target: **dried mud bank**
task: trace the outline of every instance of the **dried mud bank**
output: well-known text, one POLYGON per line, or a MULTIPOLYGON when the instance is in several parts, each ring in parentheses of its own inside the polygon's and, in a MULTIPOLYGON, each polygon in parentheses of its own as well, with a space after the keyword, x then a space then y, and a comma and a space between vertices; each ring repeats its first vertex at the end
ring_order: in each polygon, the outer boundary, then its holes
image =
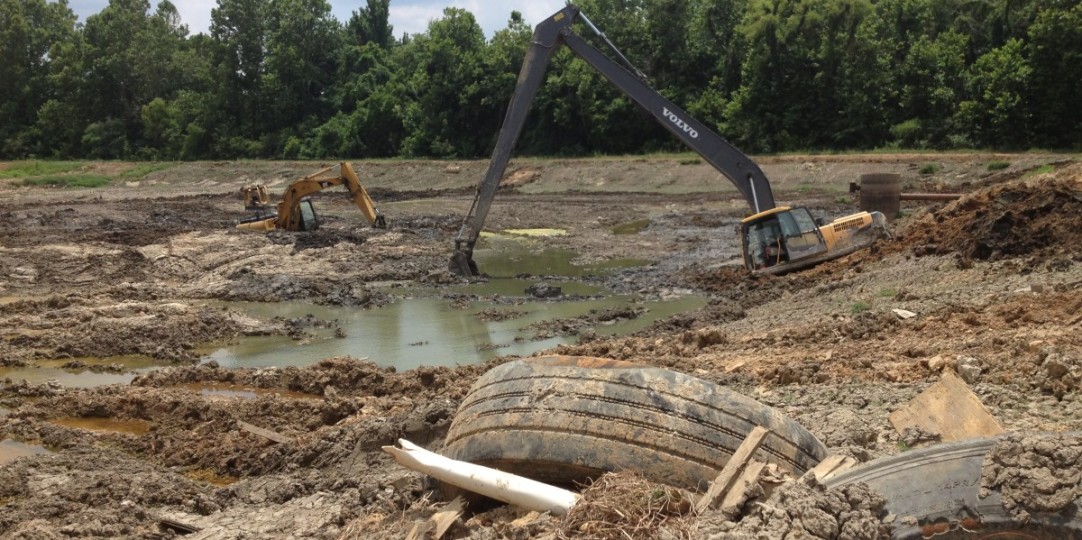
MULTIPOLYGON (((254 236, 226 229, 238 205, 219 196, 133 194, 124 190, 98 199, 27 194, 0 202, 0 219, 12 233, 1 241, 0 364, 32 366, 45 359, 137 353, 161 359, 164 367, 121 385, 81 389, 0 379, 0 439, 40 445, 44 453, 0 464, 0 538, 402 538, 445 504, 427 481, 395 464, 380 448, 405 438, 439 452, 456 408, 476 378, 508 358, 458 368, 422 368, 400 373, 352 358, 331 358, 305 368, 228 369, 194 362, 197 344, 251 334, 291 332, 286 322, 254 320, 204 303, 216 299, 328 301, 361 309, 386 301, 365 284, 380 281, 452 283, 444 268, 459 209, 414 194, 383 209, 393 224, 387 232, 357 226, 348 207, 326 197, 328 225, 319 237, 254 236), (69 426, 63 418, 141 421, 149 428, 140 434, 69 426), (272 430, 274 440, 249 427, 272 430)), ((646 242, 657 263, 606 278, 614 287, 656 293, 675 287, 692 288, 710 296, 707 308, 667 319, 628 337, 585 336, 580 343, 546 352, 609 357, 663 366, 731 387, 794 418, 835 452, 866 462, 937 442, 901 436, 886 417, 938 379, 943 370, 957 370, 1012 436, 991 452, 982 482, 1022 520, 1025 512, 1067 512, 1077 499, 1077 441, 1069 438, 1050 446, 1033 433, 1082 431, 1082 182, 1082 164, 1064 164, 1051 173, 976 182, 960 201, 919 209, 894 224, 895 241, 797 275, 757 279, 716 263, 730 218, 707 220, 717 208, 683 197, 570 196, 548 193, 512 193, 516 205, 494 207, 493 226, 550 226, 553 220, 569 224, 569 235, 553 242, 612 257, 641 253, 646 242), (659 216, 636 235, 612 235, 611 226, 632 214, 659 216), (916 314, 901 319, 894 308, 916 314)), ((712 510, 697 516, 676 507, 679 520, 651 531, 655 538, 886 538, 897 523, 878 494, 859 485, 829 489, 807 478, 787 480, 757 494, 733 516, 712 510)), ((556 538, 568 524, 559 518, 502 507, 466 515, 447 532, 446 538, 556 538)), ((648 484, 640 487, 647 496, 665 488, 648 484)), ((831 205, 815 198, 807 202, 819 211, 831 205)), ((468 206, 468 192, 453 203, 468 206)), ((529 186, 547 181, 543 171, 529 186)))

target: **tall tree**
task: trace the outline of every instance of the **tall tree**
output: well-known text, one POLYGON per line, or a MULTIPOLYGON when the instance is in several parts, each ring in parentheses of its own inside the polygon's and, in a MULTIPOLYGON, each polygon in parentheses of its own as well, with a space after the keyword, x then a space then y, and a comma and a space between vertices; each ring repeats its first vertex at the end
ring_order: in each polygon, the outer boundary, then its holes
POLYGON ((367 0, 367 6, 353 12, 348 24, 349 29, 355 43, 362 46, 368 43, 374 43, 385 49, 389 48, 393 43, 393 26, 389 24, 389 6, 390 0, 367 0))
POLYGON ((264 113, 263 132, 272 136, 282 131, 280 141, 263 150, 277 156, 285 137, 296 135, 306 127, 311 128, 319 123, 318 119, 329 111, 324 95, 329 89, 335 75, 338 50, 343 43, 339 25, 330 14, 330 4, 325 0, 271 0, 267 29, 266 71, 263 90, 268 108, 264 113))
POLYGON ((892 133, 897 142, 908 147, 948 147, 950 135, 956 132, 952 122, 959 102, 964 94, 965 69, 964 56, 966 38, 951 29, 932 39, 926 36, 920 36, 915 39, 902 62, 894 66, 893 88, 897 91, 897 122, 893 124, 892 133))
POLYGON ((34 128, 40 108, 50 100, 60 97, 58 89, 50 82, 50 74, 58 66, 52 48, 73 47, 78 37, 75 26, 76 17, 64 0, 47 4, 44 0, 0 0, 0 81, 4 81, 0 86, 0 124, 0 157, 24 157, 31 154, 48 153, 48 144, 43 148, 41 133, 34 128))
POLYGON ((485 154, 490 131, 489 126, 498 126, 497 114, 484 106, 480 89, 483 73, 481 57, 485 42, 482 31, 472 14, 459 8, 444 8, 443 17, 431 22, 426 33, 415 37, 406 47, 406 68, 409 74, 407 90, 416 99, 407 101, 404 105, 403 121, 408 134, 403 143, 403 152, 409 155, 454 156, 477 156, 485 154))
POLYGON ((1028 91, 1027 84, 1032 70, 1023 56, 1023 43, 1012 38, 1006 44, 983 55, 971 68, 967 76, 967 89, 970 97, 960 104, 958 114, 961 122, 974 143, 997 148, 1024 148, 1029 137, 1029 112, 1026 108, 1028 91))
POLYGON ((740 86, 741 67, 747 46, 737 28, 746 13, 747 0, 695 0, 689 3, 690 10, 686 44, 692 62, 684 68, 699 75, 689 90, 691 96, 687 104, 688 111, 701 121, 717 130, 722 128, 725 107, 732 95, 740 86))
POLYGON ((362 46, 350 45, 344 48, 337 83, 333 90, 333 102, 338 112, 314 131, 301 149, 301 155, 308 157, 385 157, 398 155, 405 135, 402 118, 404 108, 403 97, 407 95, 403 74, 396 69, 394 53, 382 48, 373 41, 362 46))
POLYGON ((1059 148, 1082 148, 1082 107, 1077 106, 1082 100, 1082 72, 1079 68, 1082 64, 1082 3, 1076 1, 1073 6, 1068 4, 1058 8, 1049 7, 1041 12, 1029 30, 1029 65, 1031 69, 1031 80, 1028 86, 1028 107, 1032 115, 1034 132, 1031 145, 1059 148))
POLYGON ((215 131, 214 138, 218 141, 216 153, 230 157, 247 154, 252 151, 261 152, 259 148, 253 148, 252 140, 260 134, 264 109, 262 87, 265 65, 268 0, 218 0, 218 6, 211 11, 210 35, 215 44, 214 51, 215 76, 219 85, 216 91, 219 115, 207 128, 215 131))
POLYGON ((86 82, 81 105, 89 112, 89 120, 82 141, 90 157, 113 158, 126 157, 132 152, 135 141, 139 135, 141 105, 149 98, 151 81, 145 73, 155 71, 153 64, 163 59, 155 58, 147 62, 141 47, 153 38, 152 31, 148 30, 150 3, 146 0, 110 0, 108 6, 99 13, 87 18, 84 34, 87 46, 85 56, 86 82))
POLYGON ((777 151, 790 148, 829 148, 841 142, 867 142, 869 137, 860 130, 843 129, 867 121, 866 112, 855 118, 848 118, 846 99, 876 89, 859 78, 874 75, 867 67, 875 65, 873 48, 866 42, 867 36, 859 31, 863 20, 871 13, 871 4, 866 0, 756 0, 750 6, 741 30, 750 46, 748 56, 743 68, 742 85, 727 109, 730 129, 747 148, 759 151, 777 151))

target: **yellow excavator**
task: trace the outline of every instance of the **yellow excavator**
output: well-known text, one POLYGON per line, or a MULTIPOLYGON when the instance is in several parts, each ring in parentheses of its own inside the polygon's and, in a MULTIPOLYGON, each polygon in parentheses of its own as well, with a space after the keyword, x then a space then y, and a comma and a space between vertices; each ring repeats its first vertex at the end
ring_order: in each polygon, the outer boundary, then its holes
MULTIPOLYGON (((270 231, 278 229, 289 231, 311 231, 318 228, 319 221, 309 196, 330 187, 341 185, 345 185, 353 201, 374 228, 387 228, 387 222, 382 213, 376 209, 371 198, 360 182, 359 178, 349 163, 343 161, 338 165, 339 173, 336 175, 331 172, 335 167, 327 167, 313 174, 292 182, 285 190, 274 214, 266 215, 261 213, 254 217, 243 220, 236 227, 240 229, 270 231)), ((243 187, 241 191, 246 208, 259 210, 269 205, 265 187, 261 185, 243 187)))
POLYGON ((867 247, 880 238, 889 236, 884 215, 879 212, 862 212, 839 218, 829 223, 817 222, 805 207, 776 206, 768 178, 754 161, 715 132, 651 88, 646 82, 646 78, 576 6, 570 4, 536 26, 488 168, 477 189, 474 201, 455 240, 455 250, 449 265, 450 270, 462 276, 476 276, 479 272, 473 257, 473 251, 502 177, 527 117, 531 101, 544 81, 546 67, 558 48, 565 46, 596 70, 687 146, 696 152, 737 187, 751 208, 753 214, 741 221, 740 234, 745 267, 754 274, 779 274, 802 269, 867 247), (572 28, 572 23, 582 22, 608 45, 619 59, 619 63, 585 41, 572 28))

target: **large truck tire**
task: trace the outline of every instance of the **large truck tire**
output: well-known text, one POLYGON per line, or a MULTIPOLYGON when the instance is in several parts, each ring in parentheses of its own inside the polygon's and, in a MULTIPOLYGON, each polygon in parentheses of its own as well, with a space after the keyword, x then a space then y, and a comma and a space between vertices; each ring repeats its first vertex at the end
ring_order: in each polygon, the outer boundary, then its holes
POLYGON ((770 430, 754 457, 798 475, 815 466, 828 453, 822 443, 800 425, 771 408, 725 388, 688 375, 654 367, 589 357, 548 356, 510 362, 492 369, 476 381, 459 408, 448 432, 444 453, 451 458, 485 465, 554 485, 574 486, 609 471, 633 470, 656 482, 703 492, 752 429, 760 425, 770 430))
POLYGON ((826 480, 827 487, 837 487, 856 482, 866 483, 885 498, 887 510, 896 516, 892 538, 896 540, 914 540, 933 537, 937 540, 992 540, 1040 540, 1082 538, 1082 517, 1077 500, 1073 507, 1056 514, 1032 513, 1028 522, 1023 524, 1013 519, 1004 507, 999 492, 991 491, 988 497, 980 498, 982 466, 986 455, 996 442, 997 438, 983 438, 954 443, 947 443, 883 458, 866 463, 826 480))

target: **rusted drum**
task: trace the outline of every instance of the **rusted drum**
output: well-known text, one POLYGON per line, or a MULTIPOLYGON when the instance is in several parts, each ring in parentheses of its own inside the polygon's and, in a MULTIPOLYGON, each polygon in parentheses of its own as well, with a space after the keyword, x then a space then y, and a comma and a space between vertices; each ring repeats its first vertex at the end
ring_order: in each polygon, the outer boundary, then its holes
POLYGON ((899 215, 901 190, 901 175, 894 173, 872 173, 860 175, 860 209, 864 211, 879 211, 889 220, 893 220, 899 215))

